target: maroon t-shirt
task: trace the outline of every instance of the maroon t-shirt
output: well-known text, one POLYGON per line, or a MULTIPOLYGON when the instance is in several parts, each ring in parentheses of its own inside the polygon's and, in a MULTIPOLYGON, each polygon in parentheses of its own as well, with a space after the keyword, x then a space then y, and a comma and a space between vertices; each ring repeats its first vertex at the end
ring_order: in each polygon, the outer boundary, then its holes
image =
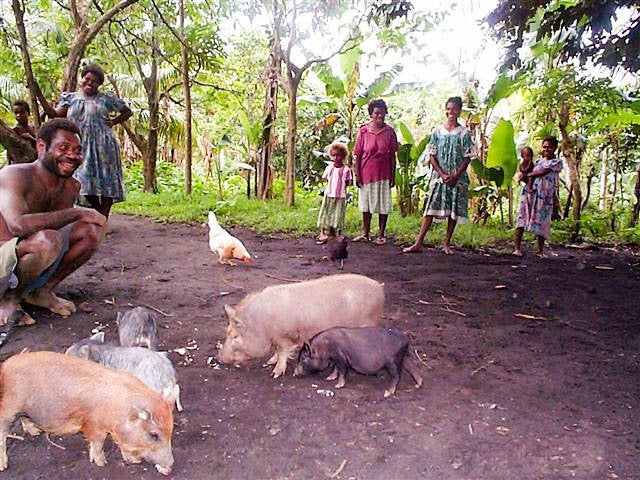
POLYGON ((353 153, 356 159, 356 171, 359 172, 360 181, 364 184, 374 183, 383 180, 390 180, 395 173, 395 153, 398 149, 398 146, 396 134, 392 127, 386 125, 379 131, 374 133, 370 130, 368 125, 364 125, 359 129, 353 153))

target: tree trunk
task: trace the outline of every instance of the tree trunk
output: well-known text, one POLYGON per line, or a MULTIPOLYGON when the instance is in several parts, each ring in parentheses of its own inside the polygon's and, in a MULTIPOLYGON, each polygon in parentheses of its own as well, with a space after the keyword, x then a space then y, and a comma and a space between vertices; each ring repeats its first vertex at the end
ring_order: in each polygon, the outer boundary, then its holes
POLYGON ((602 156, 602 171, 601 175, 600 196, 600 209, 605 210, 607 206, 608 180, 608 175, 609 171, 608 164, 608 147, 606 147, 602 156))
POLYGON ((184 4, 184 0, 180 0, 179 9, 180 34, 183 40, 181 43, 182 67, 182 77, 185 106, 185 161, 184 165, 185 183, 185 195, 190 195, 192 191, 192 120, 191 99, 189 77, 189 53, 184 41, 184 23, 185 19, 184 4))
POLYGON ((151 68, 149 76, 143 80, 147 94, 147 98, 149 109, 149 129, 148 146, 146 154, 143 158, 144 188, 145 192, 157 192, 156 179, 157 152, 159 121, 159 110, 158 77, 158 58, 159 52, 157 39, 154 34, 152 38, 151 68))
POLYGON ((619 168, 619 162, 617 149, 615 153, 613 180, 613 186, 611 194, 611 200, 609 206, 609 211, 612 211, 614 207, 616 199, 619 168))
POLYGON ((589 201, 591 190, 592 181, 595 175, 595 167, 591 166, 588 176, 587 175, 586 192, 585 197, 582 204, 582 210, 584 210, 587 206, 589 201))
POLYGON ((281 70, 281 61, 276 52, 276 47, 277 37, 275 34, 272 43, 272 52, 270 56, 269 64, 265 73, 266 92, 265 97, 264 118, 262 130, 262 136, 260 152, 260 159, 257 174, 258 178, 257 197, 264 200, 272 197, 272 183, 271 164, 275 147, 275 123, 277 112, 278 78, 281 70))
POLYGON ((512 229, 514 222, 514 217, 513 213, 514 207, 514 200, 513 189, 512 185, 508 185, 508 206, 509 210, 508 223, 508 227, 512 229))
POLYGON ((634 194, 636 197, 636 202, 634 206, 631 221, 631 226, 636 226, 640 212, 640 165, 639 165, 636 172, 637 176, 636 182, 634 188, 634 194))
POLYGON ((285 204, 292 207, 295 203, 295 180, 296 158, 297 113, 297 93, 300 77, 294 76, 289 76, 288 81, 289 94, 288 123, 287 154, 285 176, 285 204))
POLYGON ((563 219, 567 219, 569 215, 573 197, 573 187, 571 186, 569 190, 563 214, 563 219))
POLYGON ((21 52, 29 95, 34 125, 37 130, 40 124, 40 118, 37 91, 37 86, 33 72, 28 48, 28 44, 24 20, 24 5, 20 5, 20 0, 12 0, 12 5, 15 17, 21 52))
POLYGON ((15 163, 28 163, 34 161, 37 157, 37 153, 30 142, 17 135, 5 122, 0 119, 0 142, 5 148, 7 152, 7 155, 12 157, 15 163))
POLYGON ((87 26, 87 18, 81 17, 78 11, 75 0, 70 0, 70 8, 74 20, 75 34, 70 46, 69 51, 63 73, 63 78, 62 91, 75 91, 77 88, 77 76, 80 64, 86 48, 104 26, 118 14, 130 6, 138 2, 140 0, 122 0, 108 10, 101 14, 93 24, 87 26))
POLYGON ((577 239, 580 229, 580 218, 582 202, 579 168, 581 154, 578 150, 576 138, 568 133, 567 128, 569 120, 569 106, 565 102, 561 107, 559 114, 559 126, 562 137, 561 148, 567 162, 569 172, 570 184, 573 195, 573 206, 572 210, 573 230, 573 237, 577 239))

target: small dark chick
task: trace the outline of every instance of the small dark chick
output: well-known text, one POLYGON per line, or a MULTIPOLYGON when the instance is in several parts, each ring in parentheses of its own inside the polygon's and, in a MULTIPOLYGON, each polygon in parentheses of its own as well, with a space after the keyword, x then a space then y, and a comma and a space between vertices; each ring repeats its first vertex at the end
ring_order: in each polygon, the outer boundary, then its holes
POLYGON ((342 269, 344 260, 348 257, 348 253, 347 249, 348 243, 346 236, 342 235, 336 235, 335 230, 331 228, 328 236, 327 245, 327 249, 329 253, 329 258, 334 262, 338 260, 340 261, 339 268, 342 269))

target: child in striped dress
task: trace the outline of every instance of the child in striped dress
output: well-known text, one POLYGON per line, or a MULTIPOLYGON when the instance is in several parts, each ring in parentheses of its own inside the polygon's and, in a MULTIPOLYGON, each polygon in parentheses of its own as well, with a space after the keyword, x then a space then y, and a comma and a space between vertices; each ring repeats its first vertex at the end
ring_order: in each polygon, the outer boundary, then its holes
POLYGON ((344 163, 349 153, 347 146, 343 143, 339 142, 333 142, 329 148, 329 155, 334 162, 327 166, 323 174, 323 179, 327 180, 328 184, 325 190, 323 200, 318 219, 318 226, 320 229, 320 234, 316 243, 323 244, 327 242, 329 230, 332 229, 338 234, 344 227, 346 208, 346 195, 347 187, 352 184, 352 177, 351 170, 344 163))

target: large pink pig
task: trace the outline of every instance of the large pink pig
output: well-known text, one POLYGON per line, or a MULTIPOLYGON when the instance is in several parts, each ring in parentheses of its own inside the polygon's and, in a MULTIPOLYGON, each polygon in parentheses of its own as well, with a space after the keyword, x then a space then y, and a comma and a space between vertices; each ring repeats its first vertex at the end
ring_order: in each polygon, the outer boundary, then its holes
POLYGON ((23 421, 25 431, 33 435, 43 431, 59 435, 70 435, 81 431, 89 443, 89 459, 101 467, 106 463, 103 446, 108 433, 119 447, 126 462, 138 463, 143 459, 156 466, 160 473, 169 474, 174 462, 171 445, 173 427, 172 406, 135 377, 127 373, 110 369, 84 359, 52 352, 21 353, 9 358, 0 367, 0 472, 8 467, 6 444, 7 436, 14 418, 21 413, 27 416, 23 421))
POLYGON ((274 364, 273 377, 277 378, 286 372, 287 361, 304 342, 319 332, 335 326, 355 327, 364 326, 376 326, 381 323, 384 306, 383 284, 362 275, 341 274, 298 283, 270 286, 259 292, 247 295, 236 307, 224 306, 230 322, 218 358, 223 363, 241 364, 251 359, 264 357, 275 348, 275 353, 267 363, 274 364))

